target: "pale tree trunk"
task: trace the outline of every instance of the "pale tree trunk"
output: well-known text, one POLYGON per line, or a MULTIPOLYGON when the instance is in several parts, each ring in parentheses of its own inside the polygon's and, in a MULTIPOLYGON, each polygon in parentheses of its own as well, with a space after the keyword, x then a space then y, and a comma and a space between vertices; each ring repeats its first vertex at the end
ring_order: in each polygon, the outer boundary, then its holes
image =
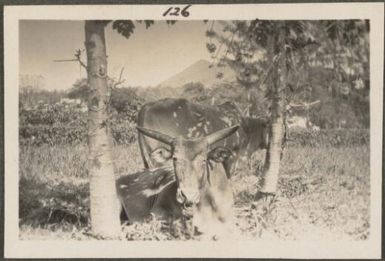
POLYGON ((249 117, 250 117, 250 111, 252 104, 251 94, 251 90, 249 90, 251 89, 247 90, 247 107, 245 111, 244 116, 249 117))
POLYGON ((277 31, 279 32, 278 39, 275 39, 274 36, 270 36, 271 48, 270 46, 269 56, 272 62, 272 60, 276 49, 279 50, 280 54, 277 66, 273 66, 273 72, 271 76, 270 84, 272 98, 271 117, 271 124, 269 144, 266 155, 265 170, 263 182, 261 188, 261 192, 275 194, 277 190, 277 185, 278 181, 281 157, 284 132, 285 101, 286 73, 286 62, 285 37, 284 22, 277 22, 277 31))
POLYGON ((88 100, 89 114, 88 122, 89 148, 89 165, 90 185, 91 225, 93 233, 104 237, 115 238, 119 236, 120 230, 119 209, 117 203, 117 196, 111 151, 111 142, 109 132, 108 116, 110 92, 107 82, 107 67, 105 37, 104 32, 105 23, 101 21, 85 21, 85 43, 87 55, 87 63, 88 83, 90 87, 90 92, 88 100))

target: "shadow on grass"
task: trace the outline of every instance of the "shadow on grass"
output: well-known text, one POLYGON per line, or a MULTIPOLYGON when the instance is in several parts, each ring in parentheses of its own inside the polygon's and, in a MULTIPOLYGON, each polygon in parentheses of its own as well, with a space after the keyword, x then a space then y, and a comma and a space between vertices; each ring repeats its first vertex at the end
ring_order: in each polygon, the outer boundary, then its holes
POLYGON ((49 181, 45 182, 37 179, 30 179, 22 177, 19 182, 19 225, 29 225, 34 227, 66 223, 73 224, 77 226, 86 226, 89 222, 89 189, 88 184, 84 184, 78 185, 61 182, 55 182, 49 181))

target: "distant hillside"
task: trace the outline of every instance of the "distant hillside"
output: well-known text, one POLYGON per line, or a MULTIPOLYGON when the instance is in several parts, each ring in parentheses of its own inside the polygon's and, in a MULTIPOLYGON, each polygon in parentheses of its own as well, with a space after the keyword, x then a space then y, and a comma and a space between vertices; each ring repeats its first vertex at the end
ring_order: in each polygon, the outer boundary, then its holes
POLYGON ((235 74, 230 68, 226 67, 222 67, 220 68, 216 66, 209 68, 210 62, 206 60, 199 60, 185 69, 179 73, 160 83, 157 87, 178 87, 182 86, 187 83, 194 82, 200 82, 206 87, 210 87, 217 83, 233 81, 235 80, 235 74), (223 79, 218 79, 217 77, 218 73, 223 73, 223 79))

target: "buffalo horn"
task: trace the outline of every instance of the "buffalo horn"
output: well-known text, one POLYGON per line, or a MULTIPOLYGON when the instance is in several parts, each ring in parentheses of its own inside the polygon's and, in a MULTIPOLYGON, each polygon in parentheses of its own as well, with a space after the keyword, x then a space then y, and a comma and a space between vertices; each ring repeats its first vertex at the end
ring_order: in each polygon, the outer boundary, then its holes
POLYGON ((237 126, 234 126, 217 131, 211 134, 206 137, 206 140, 209 145, 213 144, 227 137, 236 132, 239 127, 239 125, 235 125, 237 126))
POLYGON ((141 127, 137 126, 137 130, 144 135, 162 142, 167 144, 169 145, 173 145, 174 139, 168 135, 164 134, 154 130, 148 129, 141 127))

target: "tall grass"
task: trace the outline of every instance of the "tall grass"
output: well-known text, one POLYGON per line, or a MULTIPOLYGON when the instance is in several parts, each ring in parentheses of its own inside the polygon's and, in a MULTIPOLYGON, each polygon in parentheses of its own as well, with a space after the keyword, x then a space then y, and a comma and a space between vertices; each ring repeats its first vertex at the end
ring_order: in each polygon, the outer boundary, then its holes
MULTIPOLYGON (((269 238, 298 239, 312 237, 337 239, 341 238, 358 239, 366 239, 369 235, 370 180, 369 173, 369 148, 364 146, 335 148, 290 147, 286 150, 282 161, 278 194, 272 202, 255 202, 255 194, 260 176, 260 172, 255 172, 250 161, 242 164, 232 179, 235 198, 235 210, 237 233, 244 238, 269 238)), ((37 238, 62 238, 79 240, 92 238, 89 233, 89 211, 87 157, 87 148, 81 144, 74 146, 24 146, 20 146, 19 183, 19 195, 20 237, 24 239, 37 238)), ((129 240, 185 240, 191 238, 165 224, 160 224, 158 220, 154 219, 142 224, 138 223, 122 227, 122 238, 129 240)), ((143 165, 137 144, 116 146, 113 150, 116 172, 118 176, 136 172, 142 169, 143 165)), ((262 162, 263 153, 253 157, 253 162, 262 162)))

